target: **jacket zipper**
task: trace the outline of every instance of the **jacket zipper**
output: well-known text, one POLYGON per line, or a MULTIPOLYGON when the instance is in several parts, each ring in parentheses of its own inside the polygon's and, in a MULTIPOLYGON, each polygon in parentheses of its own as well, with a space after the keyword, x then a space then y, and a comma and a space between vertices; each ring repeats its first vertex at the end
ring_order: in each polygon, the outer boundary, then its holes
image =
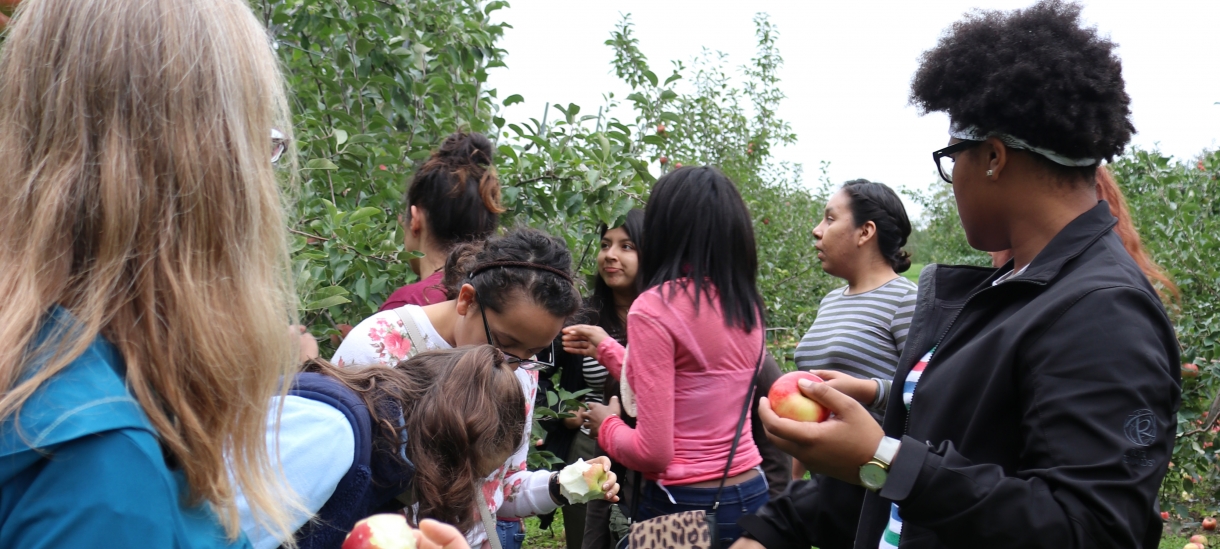
MULTIPOLYGON (((973 294, 971 294, 951 319, 949 323, 937 340, 932 349, 938 349, 945 339, 959 317, 973 299, 985 292, 993 289, 999 286, 993 286, 983 289, 973 294)), ((917 383, 912 392, 910 406, 909 404, 904 422, 904 427, 902 435, 906 435, 909 431, 909 427, 911 415, 913 408, 916 394, 921 383, 917 383)), ((1016 283, 1022 283, 1040 285, 1045 285, 1045 283, 1027 280, 1011 280, 1000 283, 1003 284, 1011 282, 1016 283)), ((931 365, 938 355, 934 352, 932 357, 925 366, 924 375, 931 369, 931 365)), ((905 385, 905 377, 902 384, 905 385)))

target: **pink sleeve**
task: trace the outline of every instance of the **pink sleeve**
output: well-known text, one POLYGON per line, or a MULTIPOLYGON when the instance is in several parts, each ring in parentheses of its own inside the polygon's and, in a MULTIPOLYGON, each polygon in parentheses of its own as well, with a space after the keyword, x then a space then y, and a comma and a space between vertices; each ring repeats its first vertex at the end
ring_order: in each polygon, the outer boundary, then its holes
POLYGON ((620 378, 623 358, 625 353, 625 349, 618 341, 611 337, 607 337, 597 346, 597 362, 606 367, 610 375, 617 380, 620 378))
POLYGON ((675 358, 673 337, 656 319, 633 313, 628 323, 628 339, 632 345, 628 380, 636 398, 638 416, 636 429, 632 429, 617 417, 608 418, 599 429, 599 441, 610 456, 631 469, 646 473, 663 473, 673 459, 674 451, 673 443, 675 358))

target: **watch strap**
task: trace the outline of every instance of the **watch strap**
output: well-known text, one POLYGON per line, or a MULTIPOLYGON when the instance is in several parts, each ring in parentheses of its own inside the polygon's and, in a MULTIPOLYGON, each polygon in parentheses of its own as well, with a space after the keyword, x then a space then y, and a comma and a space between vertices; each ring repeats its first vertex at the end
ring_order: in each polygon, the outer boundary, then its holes
POLYGON ((894 458, 898 451, 901 445, 901 441, 885 435, 881 440, 874 454, 873 458, 878 461, 884 463, 887 469, 893 462, 894 458))

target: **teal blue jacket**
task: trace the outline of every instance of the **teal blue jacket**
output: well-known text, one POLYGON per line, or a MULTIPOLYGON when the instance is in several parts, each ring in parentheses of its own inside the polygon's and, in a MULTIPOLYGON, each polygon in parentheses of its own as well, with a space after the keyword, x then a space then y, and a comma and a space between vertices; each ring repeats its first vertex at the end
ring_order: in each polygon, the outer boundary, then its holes
MULTIPOLYGON (((17 415, 0 422, 0 547, 25 549, 56 548, 249 548, 244 535, 230 543, 209 505, 190 506, 185 502, 188 488, 183 474, 166 466, 155 430, 141 408, 125 387, 125 365, 116 348, 99 336, 84 354, 41 386, 17 415)), ((49 325, 72 318, 60 308, 51 314, 49 325)))

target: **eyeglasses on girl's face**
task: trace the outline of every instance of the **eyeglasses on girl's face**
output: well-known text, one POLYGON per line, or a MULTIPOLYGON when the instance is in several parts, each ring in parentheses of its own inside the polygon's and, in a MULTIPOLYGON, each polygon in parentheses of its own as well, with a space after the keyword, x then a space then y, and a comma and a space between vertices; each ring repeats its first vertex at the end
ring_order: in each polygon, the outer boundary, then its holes
POLYGON ((952 183, 953 167, 955 163, 955 155, 961 152, 983 143, 983 141, 976 141, 964 140, 936 151, 932 152, 934 163, 936 164, 939 175, 946 183, 952 183))
MULTIPOLYGON (((505 351, 495 340, 490 329, 485 313, 486 308, 481 304, 476 296, 475 300, 479 307, 483 323, 488 344, 500 350, 505 356, 505 363, 529 371, 543 370, 554 366, 554 362, 547 362, 531 359, 520 358, 505 351)), ((555 359, 555 345, 552 339, 550 350, 550 356, 552 361, 555 359)))

